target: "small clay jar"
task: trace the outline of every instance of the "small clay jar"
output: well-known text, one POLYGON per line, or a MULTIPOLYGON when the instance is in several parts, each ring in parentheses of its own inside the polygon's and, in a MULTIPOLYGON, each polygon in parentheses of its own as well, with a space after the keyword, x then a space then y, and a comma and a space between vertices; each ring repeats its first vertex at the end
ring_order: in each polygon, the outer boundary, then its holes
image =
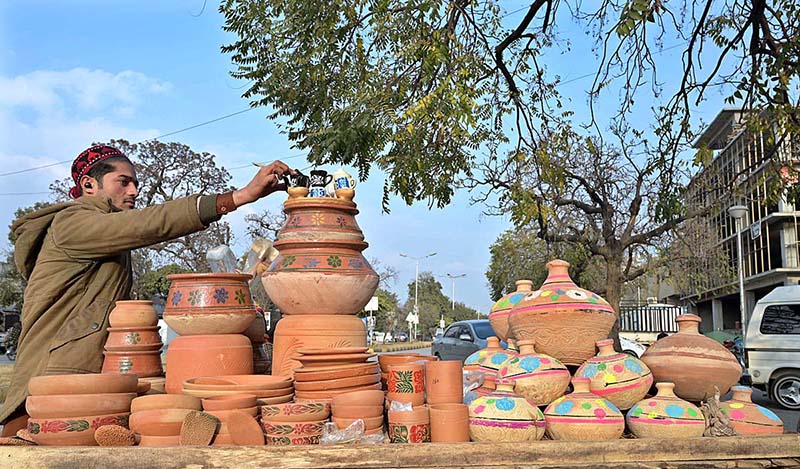
POLYGON ((578 368, 574 376, 590 378, 590 391, 610 401, 621 410, 626 410, 645 397, 653 382, 653 376, 646 364, 637 358, 625 353, 619 353, 613 350, 613 339, 607 339, 596 342, 599 353, 578 368))
POLYGON ((463 402, 463 376, 461 362, 460 360, 447 360, 445 361, 431 361, 425 363, 425 382, 426 400, 428 404, 441 404, 454 403, 459 404, 463 402))
POLYGON ((590 392, 590 380, 586 378, 572 378, 572 384, 574 389, 572 393, 557 399, 547 406, 544 413, 547 424, 546 428, 548 436, 556 440, 576 441, 595 440, 613 440, 618 439, 622 436, 625 426, 625 420, 621 412, 610 402, 590 392))
POLYGON ((160 350, 154 351, 124 351, 120 352, 108 351, 104 352, 105 357, 102 369, 102 373, 112 373, 133 374, 139 377, 154 377, 163 375, 160 350))
POLYGON ((509 379, 498 379, 497 384, 497 389, 489 395, 477 398, 469 406, 469 431, 472 441, 489 442, 522 442, 540 440, 545 434, 545 420, 542 413, 534 403, 514 392, 514 381, 509 379))
POLYGON ((658 391, 655 397, 642 400, 634 405, 627 413, 626 420, 631 433, 638 438, 682 438, 701 437, 705 431, 706 423, 701 410, 689 402, 681 399, 674 394, 674 383, 660 382, 655 384, 658 391))
POLYGON ((558 360, 553 357, 535 352, 535 340, 520 340, 518 343, 520 347, 520 354, 506 361, 497 373, 498 378, 514 380, 515 386, 515 392, 533 402, 538 406, 548 405, 557 398, 562 396, 569 385, 571 377, 566 367, 558 360))
POLYGON ((470 441, 469 430, 469 409, 467 405, 461 404, 445 403, 447 404, 434 404, 429 406, 429 411, 431 431, 431 441, 435 443, 438 442, 466 442, 470 441))
POLYGON ((489 315, 489 321, 497 337, 501 340, 509 343, 509 350, 512 344, 508 341, 511 337, 509 323, 509 316, 514 306, 522 300, 526 294, 532 291, 533 282, 530 280, 519 280, 515 282, 516 286, 516 290, 500 298, 491 308, 489 315))
POLYGON ((505 349, 500 346, 500 342, 497 337, 491 336, 487 338, 487 348, 475 352, 468 357, 464 362, 464 371, 480 371, 484 373, 493 374, 499 370, 504 362, 516 355, 516 354, 505 349))
POLYGON ((130 328, 135 327, 139 328, 156 326, 158 322, 158 318, 152 301, 144 300, 120 300, 115 303, 115 307, 111 312, 109 316, 109 324, 111 328, 130 328))
POLYGON ((768 409, 753 403, 751 399, 752 389, 745 386, 735 386, 731 388, 733 395, 731 400, 720 403, 720 409, 728 416, 731 425, 738 435, 780 434, 784 433, 784 423, 775 413, 768 409))
POLYGON ((427 406, 418 406, 409 411, 388 411, 388 432, 391 443, 426 443, 431 441, 429 410, 427 406))
POLYGON ((389 367, 387 386, 388 391, 387 398, 391 401, 396 401, 410 403, 414 406, 419 406, 425 403, 425 398, 424 394, 425 388, 424 368, 422 364, 408 364, 406 365, 395 365, 389 367))

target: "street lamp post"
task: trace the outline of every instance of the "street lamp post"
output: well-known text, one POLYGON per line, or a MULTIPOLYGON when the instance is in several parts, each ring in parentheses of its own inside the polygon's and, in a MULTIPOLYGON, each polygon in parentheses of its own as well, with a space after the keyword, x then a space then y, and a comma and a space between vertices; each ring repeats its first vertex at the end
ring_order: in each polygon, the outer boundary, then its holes
POLYGON ((729 208, 728 212, 731 217, 735 219, 737 243, 737 257, 739 282, 740 316, 740 320, 743 340, 745 338, 746 326, 746 309, 744 289, 743 261, 742 256, 742 247, 741 234, 744 218, 747 213, 747 208, 742 205, 734 205, 729 208))
MULTIPOLYGON (((438 253, 434 252, 427 255, 419 257, 415 257, 402 253, 399 254, 400 256, 412 259, 416 261, 415 284, 415 294, 414 313, 418 319, 419 310, 418 307, 418 288, 419 266, 419 262, 424 259, 435 255, 438 253)), ((416 326, 415 324, 414 338, 416 341, 416 326)))
POLYGON ((452 309, 454 312, 455 306, 455 279, 459 278, 463 278, 467 275, 465 274, 454 275, 449 273, 444 275, 452 280, 452 309))

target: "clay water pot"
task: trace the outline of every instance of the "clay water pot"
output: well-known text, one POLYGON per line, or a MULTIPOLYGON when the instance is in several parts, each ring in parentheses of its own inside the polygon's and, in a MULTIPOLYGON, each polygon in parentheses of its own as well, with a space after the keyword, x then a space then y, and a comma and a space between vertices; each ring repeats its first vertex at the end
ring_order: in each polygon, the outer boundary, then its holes
POLYGON ((260 414, 261 412, 262 421, 306 422, 311 421, 327 420, 331 413, 330 404, 326 402, 311 402, 299 403, 293 402, 291 403, 268 405, 261 406, 260 414))
POLYGON ((391 443, 426 443, 431 442, 429 410, 427 406, 418 406, 409 411, 388 411, 388 430, 389 438, 391 443))
POLYGON ((166 391, 171 394, 181 394, 183 387, 183 383, 188 379, 203 376, 218 376, 252 374, 253 368, 251 343, 245 336, 236 334, 220 334, 218 335, 196 335, 176 337, 169 345, 167 353, 167 372, 166 391))
POLYGON ((163 316, 166 323, 176 332, 181 335, 218 334, 238 334, 246 330, 252 323, 255 318, 255 308, 247 282, 252 278, 249 274, 218 273, 194 273, 192 274, 174 274, 166 276, 171 282, 163 316))
POLYGON ((461 404, 445 403, 447 404, 435 404, 429 406, 429 413, 431 429, 431 441, 435 443, 440 442, 466 442, 470 441, 469 430, 469 409, 467 405, 461 404))
POLYGON ((150 395, 138 397, 132 400, 130 407, 131 412, 135 413, 148 410, 172 409, 202 410, 201 400, 197 398, 190 396, 171 394, 162 394, 160 395, 150 395))
POLYGON ((159 350, 153 351, 107 351, 103 352, 105 356, 102 369, 102 373, 115 373, 130 374, 140 377, 156 377, 164 374, 161 362, 161 354, 159 350))
POLYGON ((377 390, 366 390, 355 392, 345 393, 338 395, 332 399, 331 406, 346 405, 382 406, 384 405, 385 395, 383 391, 377 390))
POLYGON ((630 431, 638 438, 681 438, 702 437, 707 424, 700 409, 692 404, 677 397, 674 393, 674 383, 660 382, 655 385, 658 391, 655 397, 642 400, 634 405, 627 413, 626 420, 630 431))
POLYGON ((569 385, 571 378, 569 371, 559 360, 544 354, 537 353, 533 340, 519 340, 520 351, 519 355, 507 360, 497 374, 498 378, 505 379, 511 379, 515 384, 515 392, 540 406, 548 405, 557 398, 562 396, 569 385))
POLYGON ((106 351, 160 351, 163 344, 159 332, 159 326, 153 326, 149 327, 125 327, 115 328, 111 327, 107 329, 109 334, 104 347, 106 351))
POLYGON ((383 415, 375 417, 362 417, 352 418, 338 417, 334 414, 330 420, 335 423, 339 429, 345 429, 357 420, 364 420, 365 430, 372 430, 383 427, 384 419, 383 415))
POLYGON ((58 419, 71 418, 88 415, 100 415, 130 413, 131 401, 136 397, 136 393, 109 393, 107 394, 75 394, 30 396, 26 399, 25 406, 28 415, 35 419, 58 419))
POLYGON ((156 409, 132 413, 130 417, 130 428, 133 432, 149 436, 172 436, 179 435, 184 418, 194 410, 188 409, 156 409))
POLYGON ((28 385, 29 394, 33 396, 44 395, 109 393, 135 393, 138 386, 138 380, 135 375, 112 373, 106 374, 71 374, 38 376, 30 379, 28 385))
POLYGON ((700 316, 692 314, 684 314, 675 319, 679 328, 678 332, 657 341, 646 350, 641 359, 650 369, 656 382, 671 382, 675 383, 674 392, 678 397, 693 402, 699 402, 715 394, 715 385, 723 396, 741 377, 742 369, 734 355, 721 344, 699 333, 700 316))
POLYGON ((625 426, 625 420, 622 414, 611 402, 590 392, 590 380, 586 378, 573 378, 572 384, 575 391, 554 401, 545 409, 546 429, 548 436, 556 440, 578 441, 589 440, 611 440, 618 439, 622 436, 625 426))
POLYGON ((387 398, 391 401, 396 401, 410 403, 414 406, 419 406, 425 403, 425 376, 423 364, 407 364, 405 365, 395 365, 389 367, 387 386, 387 398))
POLYGON ((512 308, 524 298, 526 294, 532 291, 533 282, 530 280, 519 280, 515 282, 516 286, 516 290, 500 298, 490 309, 489 318, 490 323, 496 335, 500 340, 508 342, 509 338, 514 337, 510 334, 509 325, 509 315, 511 314, 512 308))
POLYGON ((780 434, 784 433, 784 423, 775 413, 768 409, 753 403, 751 399, 752 389, 745 386, 735 386, 731 388, 733 393, 732 399, 721 403, 720 408, 728 417, 731 425, 738 435, 780 434))
POLYGON ((287 216, 286 223, 279 232, 277 237, 278 241, 302 241, 322 239, 328 239, 350 241, 363 241, 364 237, 355 217, 359 212, 355 204, 341 200, 317 198, 309 198, 301 201, 287 200, 284 205, 284 211, 287 216))
POLYGON ((582 365, 576 372, 575 377, 590 378, 590 391, 610 401, 621 410, 627 410, 645 397, 653 382, 653 377, 648 367, 641 360, 628 354, 616 352, 613 348, 613 339, 606 339, 596 343, 599 353, 582 365))
POLYGON ((121 300, 116 301, 114 309, 109 313, 109 324, 111 328, 143 328, 156 326, 158 322, 157 314, 153 306, 153 302, 148 300, 121 300))
POLYGON ((472 441, 489 442, 515 442, 536 441, 543 437, 545 430, 545 419, 536 404, 519 395, 514 392, 514 382, 509 379, 497 379, 497 388, 492 394, 475 399, 469 406, 469 433, 472 441))
POLYGON ((233 395, 213 397, 202 399, 203 409, 207 411, 218 411, 236 409, 241 409, 255 407, 257 398, 254 394, 233 394, 233 395))
POLYGON ((128 428, 128 420, 130 412, 113 414, 46 419, 29 419, 27 429, 31 437, 38 445, 51 446, 97 446, 94 434, 96 429, 105 425, 117 425, 128 428))
POLYGON ((595 341, 607 338, 617 318, 615 311, 601 296, 576 286, 568 274, 569 263, 562 260, 554 260, 547 263, 549 275, 539 290, 526 294, 524 298, 513 307, 509 317, 510 332, 517 340, 534 339, 539 352, 553 357, 568 365, 580 365, 595 354, 595 341))
POLYGON ((430 404, 441 404, 454 403, 459 404, 463 402, 463 378, 462 365, 460 360, 447 360, 445 361, 430 361, 425 363, 425 383, 426 401, 430 404))
POLYGON ((298 349, 309 347, 366 347, 366 329, 363 321, 356 316, 346 315, 308 315, 291 315, 285 316, 277 323, 275 330, 273 351, 272 374, 291 376, 294 370, 300 366, 300 362, 294 359, 298 349))
POLYGON ((470 391, 465 395, 464 399, 464 403, 468 405, 472 403, 476 399, 483 396, 487 396, 496 390, 496 375, 487 374, 483 376, 483 382, 480 387, 474 389, 470 391))
POLYGON ((495 374, 502 366, 504 362, 516 354, 501 347, 499 339, 494 336, 487 337, 487 348, 476 351, 465 359, 463 369, 465 371, 479 371, 488 374, 495 374))

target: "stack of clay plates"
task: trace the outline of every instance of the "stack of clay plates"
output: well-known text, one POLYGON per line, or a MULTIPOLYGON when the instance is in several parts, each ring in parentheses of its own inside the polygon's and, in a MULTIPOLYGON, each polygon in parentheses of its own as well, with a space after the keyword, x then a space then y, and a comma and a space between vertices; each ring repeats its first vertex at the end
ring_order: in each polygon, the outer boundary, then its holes
POLYGON ((283 376, 259 375, 231 375, 225 376, 192 378, 183 382, 183 394, 189 395, 200 398, 206 398, 239 394, 250 394, 256 396, 258 405, 276 404, 289 402, 293 399, 294 393, 293 381, 291 377, 283 376))
POLYGON ((298 349, 299 356, 293 357, 303 365, 295 370, 295 397, 300 400, 308 400, 331 399, 337 395, 354 391, 380 389, 380 369, 377 362, 368 362, 370 358, 375 357, 375 353, 368 353, 366 347, 346 347, 348 348, 298 349))

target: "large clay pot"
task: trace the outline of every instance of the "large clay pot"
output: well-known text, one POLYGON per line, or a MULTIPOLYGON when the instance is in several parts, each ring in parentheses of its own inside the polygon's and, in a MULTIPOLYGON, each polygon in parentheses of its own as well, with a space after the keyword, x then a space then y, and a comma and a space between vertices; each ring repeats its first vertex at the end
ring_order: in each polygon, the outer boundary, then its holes
POLYGON ((515 392, 539 406, 547 405, 557 398, 563 396, 570 382, 571 378, 570 373, 562 363, 553 357, 537 353, 532 340, 519 340, 520 354, 506 361, 497 374, 498 378, 505 379, 511 379, 515 384, 515 392))
POLYGON ((300 367, 300 363, 291 357, 297 355, 297 349, 307 347, 324 348, 335 347, 366 347, 366 329, 363 321, 357 317, 349 315, 288 315, 278 321, 275 330, 273 352, 272 374, 291 376, 294 369, 300 367))
POLYGON ((148 300, 120 300, 115 303, 115 307, 111 312, 109 316, 109 325, 113 328, 148 327, 156 326, 158 322, 158 318, 155 310, 153 307, 153 302, 148 300))
POLYGON ((246 330, 255 318, 255 308, 247 282, 253 277, 247 274, 219 273, 197 273, 195 274, 174 274, 166 276, 171 283, 163 316, 168 325, 176 332, 181 335, 214 334, 237 334, 246 330))
POLYGON ((106 394, 76 394, 56 395, 28 396, 25 403, 27 414, 33 419, 49 419, 72 418, 84 415, 96 415, 129 413, 132 399, 136 398, 136 393, 108 393, 106 394))
POLYGON ((700 409, 688 402, 677 397, 673 392, 674 383, 658 382, 656 386, 658 391, 655 397, 643 400, 635 404, 628 412, 626 418, 629 430, 638 438, 682 438, 699 437, 703 435, 706 425, 705 419, 700 409))
POLYGON ((169 345, 167 355, 167 374, 166 391, 171 394, 178 394, 182 393, 183 383, 187 379, 204 376, 217 376, 253 374, 253 360, 251 343, 245 336, 236 334, 220 334, 218 335, 193 335, 176 337, 169 345))
POLYGON ((102 369, 102 373, 111 373, 134 374, 139 377, 154 377, 163 375, 163 371, 161 361, 161 354, 159 350, 153 351, 123 351, 119 352, 111 351, 107 351, 103 352, 105 356, 102 369))
POLYGON ((425 394, 427 403, 432 404, 450 404, 448 403, 461 404, 463 401, 463 378, 462 365, 460 360, 445 360, 443 361, 430 361, 425 363, 425 394))
POLYGON ((659 340, 647 349, 641 359, 650 368, 656 382, 671 382, 675 384, 674 392, 679 397, 695 403, 715 395, 715 385, 723 396, 741 377, 742 369, 734 355, 721 344, 699 333, 700 316, 692 314, 685 314, 676 318, 679 328, 678 332, 659 340))
POLYGON ((466 442, 470 441, 469 430, 469 409, 467 405, 458 403, 449 403, 429 405, 429 410, 431 430, 431 441, 435 443, 438 442, 466 442))
POLYGON ((506 360, 512 358, 515 354, 501 347, 499 339, 494 336, 487 337, 487 347, 473 353, 465 359, 463 369, 465 372, 474 371, 480 371, 486 374, 495 374, 506 360))
POLYGON ((545 420, 543 414, 534 403, 514 392, 514 382, 509 379, 498 379, 496 391, 489 395, 475 399, 469 406, 469 432, 472 440, 482 442, 522 442, 540 440, 545 434, 545 420))
POLYGON ((431 441, 429 411, 428 406, 421 406, 415 407, 410 411, 388 411, 388 433, 391 443, 426 443, 431 441))
POLYGON ((515 282, 516 286, 516 290, 500 298, 491 308, 489 315, 489 320, 491 325, 495 332, 495 334, 500 340, 508 342, 509 338, 514 337, 510 335, 508 319, 513 307, 523 299, 527 293, 531 293, 533 282, 530 280, 519 280, 515 282))
POLYGON ((47 395, 110 393, 135 393, 138 386, 138 378, 134 375, 114 373, 106 374, 78 374, 50 375, 34 377, 29 380, 28 387, 31 396, 47 395))
POLYGON ((562 260, 554 260, 547 263, 549 275, 539 290, 529 293, 513 307, 509 317, 510 332, 517 340, 534 339, 539 352, 556 358, 566 365, 580 365, 595 354, 595 341, 607 338, 617 318, 613 308, 601 296, 576 286, 568 274, 569 263, 562 260))
POLYGON ((356 221, 355 217, 359 212, 354 203, 332 198, 308 198, 300 200, 287 200, 284 204, 284 210, 287 216, 286 222, 278 234, 277 241, 289 240, 312 241, 327 239, 351 241, 364 241, 364 236, 356 221))
POLYGON ((728 416, 731 425, 738 435, 780 434, 784 433, 784 424, 780 418, 773 412, 766 408, 753 403, 751 399, 752 389, 745 386, 734 386, 732 389, 733 395, 731 400, 720 403, 721 410, 728 416))
POLYGON ((586 378, 572 378, 574 392, 555 400, 545 409, 544 413, 547 424, 547 433, 552 439, 574 441, 597 440, 613 440, 618 439, 622 436, 625 426, 625 420, 621 412, 610 402, 590 392, 590 380, 586 378))
POLYGON ((390 365, 387 386, 387 400, 410 403, 414 406, 419 406, 425 403, 425 378, 424 367, 422 364, 390 365))
POLYGON ((113 414, 46 419, 29 419, 27 429, 33 441, 40 445, 51 446, 97 446, 94 435, 96 429, 105 425, 117 425, 127 428, 130 412, 113 414))
POLYGON ((576 372, 575 376, 589 378, 591 392, 603 397, 611 402, 621 410, 626 410, 645 397, 653 382, 653 377, 651 371, 641 360, 628 354, 616 352, 613 348, 613 340, 608 339, 596 342, 599 353, 581 366, 576 372))

